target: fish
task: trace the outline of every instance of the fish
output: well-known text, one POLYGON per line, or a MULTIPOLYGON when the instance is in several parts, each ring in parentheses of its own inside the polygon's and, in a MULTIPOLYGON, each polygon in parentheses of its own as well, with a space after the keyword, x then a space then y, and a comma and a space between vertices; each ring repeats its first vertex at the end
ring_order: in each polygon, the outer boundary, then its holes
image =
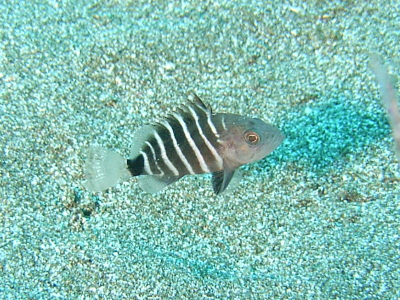
POLYGON ((193 94, 192 99, 188 103, 154 124, 141 127, 133 135, 133 141, 130 155, 128 159, 115 152, 100 146, 94 146, 89 149, 84 168, 85 181, 83 184, 86 189, 96 192, 105 190, 138 175, 138 184, 145 192, 156 193, 187 175, 212 173, 212 185, 214 193, 218 195, 225 191, 231 182, 240 182, 241 174, 238 167, 261 160, 278 147, 285 138, 284 134, 275 126, 268 124, 257 118, 251 118, 235 114, 221 113, 213 113, 211 107, 205 105, 197 95, 193 94))
POLYGON ((375 73, 376 79, 379 85, 383 105, 386 110, 388 117, 390 126, 392 130, 392 134, 395 144, 395 153, 399 161, 400 159, 400 116, 398 104, 398 100, 396 90, 389 75, 386 65, 381 64, 380 60, 382 59, 379 55, 375 53, 370 55, 370 64, 374 73, 375 73))

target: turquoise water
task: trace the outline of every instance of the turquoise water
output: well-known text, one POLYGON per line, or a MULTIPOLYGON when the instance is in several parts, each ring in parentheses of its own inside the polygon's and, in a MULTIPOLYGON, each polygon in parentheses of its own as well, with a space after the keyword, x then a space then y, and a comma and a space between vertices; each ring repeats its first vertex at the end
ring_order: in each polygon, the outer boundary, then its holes
POLYGON ((399 75, 398 3, 318 1, 276 3, 265 1, 229 2, 181 1, 167 4, 162 1, 28 1, 3 1, 0 5, 1 23, 0 74, 0 162, 0 299, 399 299, 400 224, 399 171, 389 125, 368 60, 371 51, 380 53, 393 79, 399 75), (91 193, 83 188, 83 162, 89 147, 96 143, 128 157, 135 130, 144 124, 154 122, 185 103, 188 94, 194 91, 216 112, 235 113, 259 118, 280 128, 287 135, 284 143, 264 160, 243 167, 243 180, 236 190, 219 196, 213 194, 209 175, 186 177, 159 194, 145 194, 134 179, 105 192, 91 193))

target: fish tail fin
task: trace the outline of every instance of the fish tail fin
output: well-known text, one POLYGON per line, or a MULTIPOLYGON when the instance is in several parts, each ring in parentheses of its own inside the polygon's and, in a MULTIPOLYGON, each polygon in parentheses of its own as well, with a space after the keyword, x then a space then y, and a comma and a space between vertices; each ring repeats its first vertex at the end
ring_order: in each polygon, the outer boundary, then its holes
POLYGON ((132 176, 128 170, 127 160, 117 153, 107 149, 97 146, 92 146, 89 150, 87 159, 84 168, 84 172, 86 181, 83 184, 87 189, 96 192, 105 190, 119 183, 128 180, 132 176))

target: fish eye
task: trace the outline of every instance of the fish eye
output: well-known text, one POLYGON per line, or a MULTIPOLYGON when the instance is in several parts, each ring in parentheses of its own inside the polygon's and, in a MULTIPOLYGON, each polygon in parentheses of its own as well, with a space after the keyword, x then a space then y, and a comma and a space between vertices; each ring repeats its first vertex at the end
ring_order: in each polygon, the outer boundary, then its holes
POLYGON ((256 132, 252 131, 249 131, 245 133, 245 140, 247 144, 252 145, 257 145, 260 141, 260 137, 256 132))

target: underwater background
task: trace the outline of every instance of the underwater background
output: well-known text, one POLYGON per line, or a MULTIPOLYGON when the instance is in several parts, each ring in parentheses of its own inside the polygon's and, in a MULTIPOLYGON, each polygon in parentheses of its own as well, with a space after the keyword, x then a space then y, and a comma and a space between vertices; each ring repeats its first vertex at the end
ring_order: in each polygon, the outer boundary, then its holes
POLYGON ((393 141, 374 75, 369 65, 369 55, 375 52, 381 55, 394 81, 400 75, 400 1, 186 1, 17 1, 5 0, 0 3, 0 174, 0 299, 398 299, 400 295, 400 182, 399 163, 393 151, 393 141), (282 145, 264 160, 243 167, 244 178, 236 190, 219 196, 213 195, 209 175, 188 176, 158 194, 145 194, 134 179, 104 192, 93 193, 83 189, 83 166, 88 147, 96 143, 128 157, 135 130, 144 124, 154 122, 184 104, 190 91, 195 93, 216 112, 234 113, 259 118, 280 128, 287 136, 282 145))

